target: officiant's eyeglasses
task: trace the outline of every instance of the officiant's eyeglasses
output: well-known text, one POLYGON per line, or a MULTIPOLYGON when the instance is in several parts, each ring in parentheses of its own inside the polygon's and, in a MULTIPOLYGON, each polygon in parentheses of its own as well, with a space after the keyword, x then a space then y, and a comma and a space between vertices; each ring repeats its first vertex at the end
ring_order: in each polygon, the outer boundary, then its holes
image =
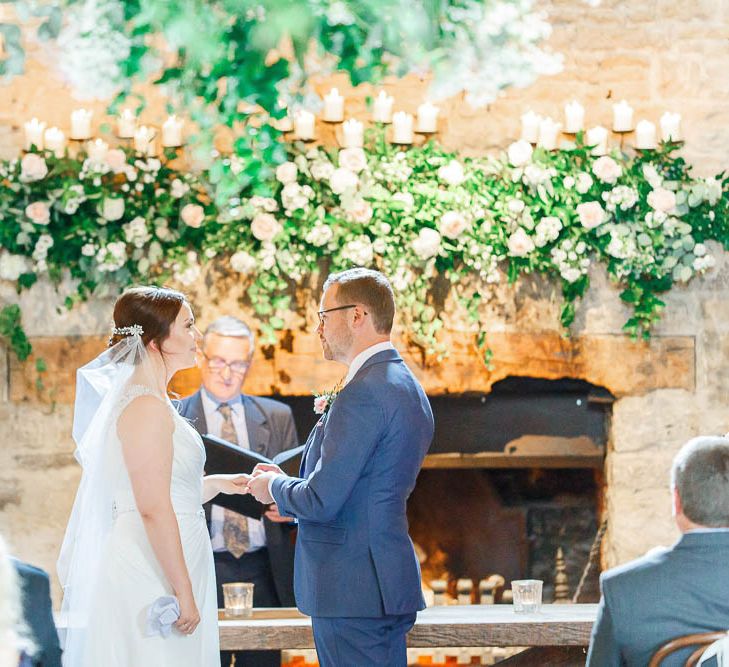
MULTIPOLYGON (((327 313, 342 310, 349 309, 357 307, 357 304, 348 304, 350 305, 345 305, 337 307, 330 308, 318 312, 319 321, 320 325, 324 325, 324 315, 327 313)), ((366 311, 362 311, 366 314, 366 311)))
POLYGON ((219 357, 209 357, 205 352, 201 352, 207 361, 209 369, 220 374, 227 366, 232 374, 243 374, 249 368, 251 361, 246 361, 236 360, 232 362, 227 362, 223 359, 219 357))

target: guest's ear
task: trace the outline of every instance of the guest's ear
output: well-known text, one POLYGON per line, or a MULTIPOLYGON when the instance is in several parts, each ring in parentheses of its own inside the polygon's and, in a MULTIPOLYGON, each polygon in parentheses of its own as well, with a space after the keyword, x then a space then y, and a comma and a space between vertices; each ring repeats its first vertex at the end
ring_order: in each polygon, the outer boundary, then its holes
POLYGON ((672 487, 672 513, 674 517, 679 517, 683 515, 682 502, 680 496, 676 487, 672 487))

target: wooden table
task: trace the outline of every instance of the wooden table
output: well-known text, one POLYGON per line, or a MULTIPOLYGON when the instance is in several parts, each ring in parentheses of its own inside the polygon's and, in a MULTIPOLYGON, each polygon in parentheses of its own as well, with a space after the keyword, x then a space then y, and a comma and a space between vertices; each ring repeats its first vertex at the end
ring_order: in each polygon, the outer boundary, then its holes
MULTIPOLYGON (((591 629, 596 617, 597 604, 543 605, 541 612, 534 614, 515 614, 510 605, 476 605, 431 607, 419 613, 415 625, 408 636, 408 647, 467 647, 498 646, 535 647, 501 663, 514 666, 531 664, 570 665, 584 664, 584 649, 589 643, 591 629)), ((220 613, 220 641, 222 650, 261 649, 297 649, 314 648, 310 619, 293 608, 277 609, 255 609, 252 618, 233 620, 220 613)))

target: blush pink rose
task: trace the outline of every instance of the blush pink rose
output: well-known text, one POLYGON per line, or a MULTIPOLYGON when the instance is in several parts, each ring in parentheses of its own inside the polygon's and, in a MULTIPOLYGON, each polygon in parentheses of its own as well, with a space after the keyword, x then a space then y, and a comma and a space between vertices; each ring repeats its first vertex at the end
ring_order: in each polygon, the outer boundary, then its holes
POLYGON ((39 155, 32 153, 28 153, 23 158, 21 162, 21 180, 25 182, 37 181, 43 179, 48 173, 48 169, 44 158, 39 155))
POLYGON ((111 149, 106 153, 105 160, 109 167, 115 174, 120 173, 125 169, 126 163, 126 154, 120 149, 111 149))
POLYGON ((265 242, 270 242, 282 229, 281 225, 275 217, 268 213, 260 213, 253 218, 251 225, 251 231, 254 237, 260 241, 265 242))
POLYGON ((599 202, 595 201, 591 201, 577 205, 576 210, 581 223, 586 229, 593 229, 605 222, 606 217, 605 212, 599 202))
POLYGON ((362 199, 356 199, 347 212, 353 221, 361 224, 365 224, 372 218, 373 212, 372 208, 369 203, 362 199))
POLYGON ((195 204, 186 204, 182 209, 180 215, 183 222, 188 226, 194 228, 198 228, 201 226, 205 216, 204 210, 202 206, 195 204))
POLYGON ((592 170, 599 180, 605 183, 614 184, 620 176, 622 172, 621 168, 615 160, 608 156, 602 156, 596 160, 592 167, 592 170))
POLYGON ((656 211, 668 212, 675 208, 676 204, 676 197, 675 193, 664 188, 658 187, 650 192, 647 199, 648 204, 656 211))
POLYGON ((524 229, 518 228, 508 239, 507 244, 509 251, 509 255, 517 257, 524 257, 534 250, 535 246, 534 242, 525 231, 524 229))
POLYGON ((26 216, 35 224, 42 225, 47 225, 50 220, 50 210, 48 204, 42 201, 38 201, 32 203, 26 207, 25 212, 26 216))
POLYGON ((356 174, 362 171, 367 165, 366 157, 364 151, 360 148, 346 148, 339 151, 339 166, 356 174))
POLYGON ((328 397, 324 395, 315 397, 314 402, 314 412, 317 414, 322 414, 325 412, 328 405, 328 397))

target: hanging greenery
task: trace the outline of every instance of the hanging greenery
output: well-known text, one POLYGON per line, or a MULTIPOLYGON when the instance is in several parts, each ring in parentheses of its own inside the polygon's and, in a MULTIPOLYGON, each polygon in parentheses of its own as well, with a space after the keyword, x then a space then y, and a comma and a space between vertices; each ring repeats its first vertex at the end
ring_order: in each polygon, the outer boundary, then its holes
MULTIPOLYGON (((0 279, 14 281, 20 291, 44 276, 57 283, 69 275, 79 288, 66 304, 95 295, 114 293, 130 284, 151 281, 192 285, 206 264, 239 277, 247 287, 247 298, 259 321, 264 345, 273 341, 291 307, 305 312, 306 292, 299 288, 324 266, 331 272, 357 265, 378 267, 391 278, 406 331, 431 356, 445 353, 438 336, 443 324, 443 290, 433 290, 436 280, 446 280, 452 298, 464 308, 465 316, 479 329, 481 303, 488 299, 494 284, 536 272, 560 283, 564 299, 561 322, 568 328, 574 319, 576 303, 589 286, 589 268, 601 262, 634 312, 624 327, 630 335, 647 337, 662 308, 661 294, 714 266, 715 261, 704 242, 711 239, 729 245, 727 180, 693 178, 683 159, 675 155, 675 145, 665 144, 659 150, 595 157, 580 141, 568 150, 542 151, 520 140, 499 157, 462 158, 433 143, 404 151, 387 144, 380 130, 370 133, 367 150, 308 148, 304 144, 282 145, 288 159, 220 207, 211 196, 224 171, 238 176, 247 166, 238 156, 226 156, 200 175, 173 170, 172 163, 118 149, 73 157, 34 152, 0 164, 0 279)), ((20 357, 28 354, 27 341, 20 335, 19 320, 6 308, 3 331, 20 357)))

